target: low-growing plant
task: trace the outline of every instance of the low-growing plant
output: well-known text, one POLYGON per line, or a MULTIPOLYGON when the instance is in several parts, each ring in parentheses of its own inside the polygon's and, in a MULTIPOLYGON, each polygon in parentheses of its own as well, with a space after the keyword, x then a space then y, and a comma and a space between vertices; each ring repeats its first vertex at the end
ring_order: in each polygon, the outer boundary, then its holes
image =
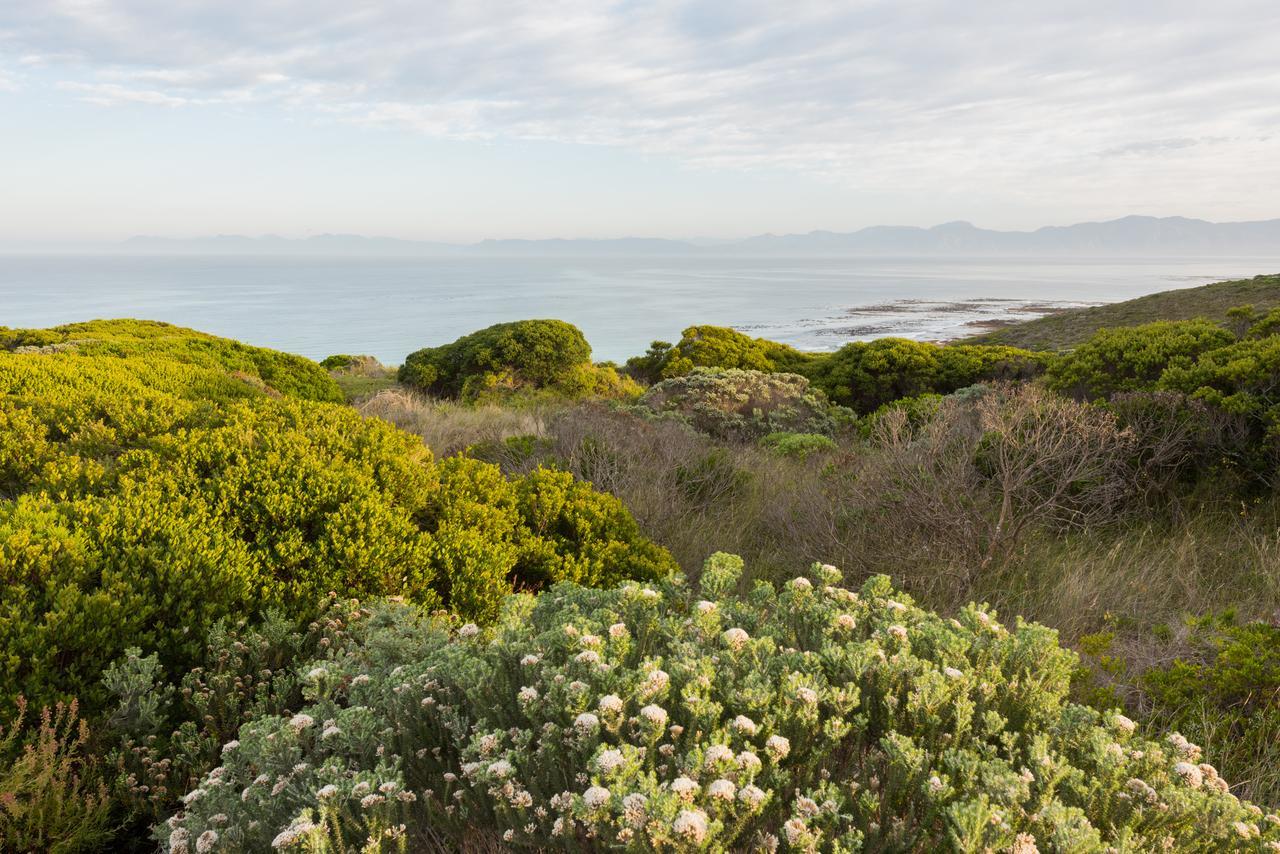
POLYGON ((834 440, 825 434, 786 432, 773 432, 760 439, 760 444, 780 455, 804 460, 813 455, 837 450, 838 446, 834 440))
POLYGON ((537 597, 513 596, 492 631, 430 618, 404 605, 380 605, 352 626, 352 643, 302 668, 309 704, 292 715, 258 718, 223 748, 222 759, 156 834, 169 850, 402 850, 431 838, 458 847, 476 832, 500 834, 505 846, 533 850, 848 850, 1264 850, 1280 846, 1280 817, 1238 800, 1198 747, 1177 733, 1151 741, 1124 715, 1073 705, 1066 696, 1076 656, 1058 646, 1053 630, 1020 621, 1006 628, 984 607, 971 605, 949 620, 921 609, 880 575, 851 592, 833 567, 819 566, 779 589, 763 582, 740 594, 741 560, 720 554, 710 558, 697 588, 675 580, 598 591, 562 584, 537 597))
POLYGON ((0 726, 0 850, 25 854, 44 852, 63 854, 95 850, 109 840, 113 829, 107 787, 89 747, 90 734, 87 722, 79 717, 78 706, 75 702, 42 708, 34 725, 26 720, 30 710, 24 697, 17 698, 15 718, 6 727, 0 726))
POLYGON ((786 373, 767 373, 755 370, 698 368, 685 375, 665 380, 650 388, 640 400, 640 405, 655 412, 678 415, 699 431, 718 438, 736 440, 757 440, 770 433, 779 432, 835 434, 851 426, 855 420, 852 412, 832 404, 802 376, 786 373))
POLYGON ((1172 661, 1139 674, 1140 704, 1155 726, 1176 728, 1203 744, 1250 796, 1263 803, 1280 803, 1280 627, 1261 621, 1246 622, 1229 613, 1188 619, 1182 653, 1172 661))

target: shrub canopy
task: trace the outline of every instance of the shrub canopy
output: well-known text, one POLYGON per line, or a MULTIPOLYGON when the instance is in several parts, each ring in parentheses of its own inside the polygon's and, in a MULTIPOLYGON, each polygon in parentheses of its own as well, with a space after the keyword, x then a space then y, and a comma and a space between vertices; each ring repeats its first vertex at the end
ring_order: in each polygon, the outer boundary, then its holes
POLYGON ((754 440, 774 432, 791 432, 832 434, 853 422, 853 413, 843 407, 833 406, 822 392, 812 388, 808 380, 796 374, 762 372, 755 370, 697 368, 688 375, 667 379, 650 388, 641 399, 642 405, 656 412, 677 414, 700 432, 725 439, 754 440))
POLYGON ((169 672, 181 671, 200 650, 206 627, 228 615, 253 615, 275 606, 301 617, 328 591, 354 596, 398 596, 488 620, 506 591, 566 579, 592 584, 659 575, 675 567, 670 555, 644 538, 621 502, 559 472, 537 471, 519 480, 506 480, 496 466, 458 457, 437 463, 419 438, 325 400, 333 389, 326 374, 310 362, 160 325, 129 323, 129 330, 108 343, 86 338, 81 326, 5 333, 16 350, 0 352, 0 705, 8 705, 21 690, 36 704, 75 694, 91 713, 104 696, 98 680, 103 668, 131 644, 157 651, 169 672), (155 336, 133 335, 135 326, 155 336))
POLYGON ((616 396, 639 391, 628 386, 612 367, 591 365, 589 345, 577 327, 560 320, 526 320, 498 324, 462 337, 450 344, 418 350, 407 357, 398 374, 401 382, 434 395, 474 401, 493 395, 517 391, 544 390, 572 397, 594 394, 616 396))
POLYGON ((1102 329, 1074 350, 1057 358, 1048 369, 1047 379, 1052 388, 1081 399, 1105 398, 1114 393, 1146 390, 1154 387, 1168 368, 1189 368, 1203 353, 1221 348, 1235 341, 1235 335, 1207 320, 1163 321, 1134 327, 1102 329))
POLYGON ((310 703, 294 715, 263 717, 245 726, 176 817, 157 831, 176 853, 212 831, 224 851, 249 851, 294 845, 338 851, 376 839, 374 851, 433 840, 446 846, 482 841, 540 850, 593 850, 606 844, 641 850, 769 850, 784 842, 788 850, 955 851, 1258 850, 1280 838, 1280 820, 1237 800, 1197 747, 1176 734, 1158 743, 1139 736, 1128 718, 1075 705, 1066 696, 1076 657, 1058 645, 1055 631, 1033 624, 1002 625, 983 607, 969 606, 951 620, 920 609, 879 575, 855 592, 842 588, 835 568, 817 566, 779 590, 763 582, 739 596, 740 559, 716 554, 702 572, 700 590, 674 580, 598 591, 562 584, 537 597, 512 597, 492 633, 427 619, 403 606, 379 606, 359 619, 350 644, 301 668, 310 703))
POLYGON ((707 325, 696 325, 685 329, 679 342, 674 345, 664 341, 654 341, 645 355, 629 359, 625 366, 628 372, 645 382, 654 383, 664 379, 686 375, 698 368, 740 369, 767 372, 789 371, 803 373, 801 368, 817 357, 777 342, 751 337, 730 328, 707 325))
POLYGON ((983 381, 1028 379, 1041 372, 1048 357, 1011 347, 987 345, 940 345, 897 338, 883 338, 868 342, 854 342, 816 361, 807 374, 833 401, 865 414, 895 400, 929 394, 947 394, 983 381))

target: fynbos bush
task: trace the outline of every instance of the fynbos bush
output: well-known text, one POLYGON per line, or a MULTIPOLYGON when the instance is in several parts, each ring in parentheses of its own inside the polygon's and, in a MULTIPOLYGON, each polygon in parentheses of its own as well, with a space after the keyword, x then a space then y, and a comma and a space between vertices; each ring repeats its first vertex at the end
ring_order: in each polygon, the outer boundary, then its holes
POLYGON ((742 561, 720 553, 709 560, 697 590, 679 579, 596 591, 562 583, 538 597, 512 596, 492 631, 446 623, 393 603, 353 614, 352 642, 301 669, 309 704, 293 715, 258 718, 222 748, 222 763, 184 798, 185 808, 156 831, 170 851, 395 850, 434 840, 458 847, 477 833, 499 834, 507 846, 534 849, 931 851, 1280 850, 1280 818, 1236 799, 1197 747, 1175 734, 1160 742, 1141 738, 1128 718, 1075 705, 1066 698, 1075 655, 1059 647, 1053 630, 1020 622, 1008 628, 981 606, 968 606, 952 620, 925 612, 878 575, 856 592, 839 586, 840 572, 824 565, 778 589, 764 583, 738 594, 742 561))

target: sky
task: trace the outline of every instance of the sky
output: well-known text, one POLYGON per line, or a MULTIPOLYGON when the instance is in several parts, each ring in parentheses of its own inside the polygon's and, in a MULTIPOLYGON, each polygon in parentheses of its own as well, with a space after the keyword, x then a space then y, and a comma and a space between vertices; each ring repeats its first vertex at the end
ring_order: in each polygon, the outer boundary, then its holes
POLYGON ((1280 4, 1273 0, 1018 0, 943 0, 559 2, 509 3, 486 0, 5 0, 0 5, 0 242, 121 239, 134 235, 277 234, 294 237, 333 232, 451 241, 514 237, 723 237, 968 220, 989 228, 1021 229, 1138 214, 1195 216, 1219 221, 1280 218, 1280 4))

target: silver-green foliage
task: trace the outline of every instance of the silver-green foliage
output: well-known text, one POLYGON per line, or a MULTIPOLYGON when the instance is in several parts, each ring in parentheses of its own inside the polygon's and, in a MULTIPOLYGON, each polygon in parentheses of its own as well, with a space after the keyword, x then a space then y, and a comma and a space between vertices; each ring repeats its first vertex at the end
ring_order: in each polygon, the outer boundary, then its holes
POLYGON ((1280 818, 1236 799, 1196 747, 1174 733, 1160 743, 1142 738, 1128 718, 1071 704, 1066 695, 1076 656, 1058 645, 1055 631, 1035 624, 1002 625, 987 609, 971 605, 951 620, 920 609, 880 575, 855 592, 841 587, 837 570, 825 565, 779 589, 763 582, 740 594, 742 560, 723 554, 710 558, 697 587, 679 579, 596 590, 561 583, 538 597, 512 595, 492 630, 449 624, 393 602, 353 613, 352 642, 301 669, 309 703, 294 716, 258 718, 223 748, 223 762, 186 798, 186 808, 157 831, 170 850, 260 851, 270 847, 318 851, 415 849, 429 840, 452 847, 480 833, 515 847, 570 850, 1019 851, 1280 850, 1280 818))

